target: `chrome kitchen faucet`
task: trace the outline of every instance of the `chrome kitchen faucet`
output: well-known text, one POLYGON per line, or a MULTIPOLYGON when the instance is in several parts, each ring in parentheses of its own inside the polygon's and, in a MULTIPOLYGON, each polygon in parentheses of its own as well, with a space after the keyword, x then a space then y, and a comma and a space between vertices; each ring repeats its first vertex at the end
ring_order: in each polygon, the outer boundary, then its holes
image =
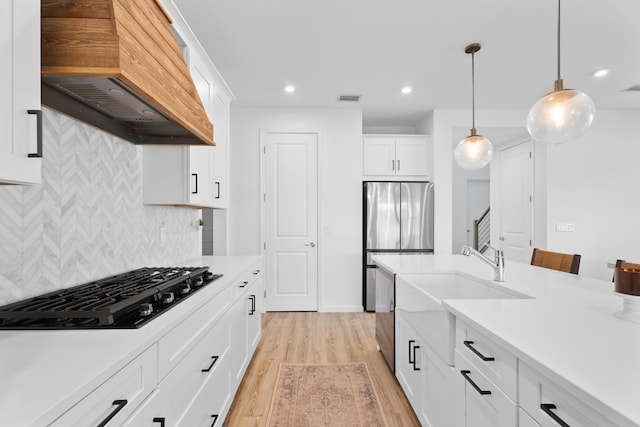
POLYGON ((492 260, 488 257, 478 251, 467 245, 463 245, 461 253, 466 256, 473 254, 477 256, 484 261, 490 265, 494 268, 494 280, 500 282, 504 282, 504 254, 503 250, 499 250, 492 247, 488 244, 484 246, 493 250, 494 254, 494 260, 492 260))

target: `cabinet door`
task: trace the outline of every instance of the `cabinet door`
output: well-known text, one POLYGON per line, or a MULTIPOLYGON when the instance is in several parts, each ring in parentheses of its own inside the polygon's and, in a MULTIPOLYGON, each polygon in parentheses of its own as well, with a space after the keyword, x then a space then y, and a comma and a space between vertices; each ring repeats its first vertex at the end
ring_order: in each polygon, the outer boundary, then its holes
POLYGON ((456 380, 455 390, 457 410, 455 412, 457 417, 457 424, 467 427, 512 427, 517 425, 517 405, 507 397, 504 392, 489 380, 456 350, 455 360, 456 374, 456 380))
POLYGON ((0 54, 3 59, 0 69, 0 183, 39 183, 41 179, 41 158, 27 156, 37 152, 38 116, 41 108, 40 85, 40 0, 11 0, 0 3, 0 37, 3 41, 0 45, 0 54))
POLYGON ((229 101, 221 90, 219 89, 215 91, 213 99, 213 111, 214 139, 216 146, 212 148, 212 193, 214 206, 218 208, 228 208, 229 202, 229 181, 228 177, 229 145, 229 135, 230 119, 229 114, 230 110, 229 105, 229 101))
POLYGON ((237 387, 240 383, 244 374, 247 361, 248 348, 247 327, 247 316, 249 305, 248 300, 244 298, 244 293, 235 303, 230 310, 231 326, 231 338, 232 342, 231 347, 232 351, 230 367, 229 367, 231 376, 230 380, 233 388, 237 387))
POLYGON ((364 136, 364 175, 395 175, 396 165, 395 159, 396 153, 395 138, 382 136, 364 136))
POLYGON ((157 346, 153 345, 97 388, 49 426, 54 427, 80 427, 102 425, 120 425, 146 398, 152 391, 156 383, 157 346))
POLYGON ((262 297, 264 277, 261 271, 257 269, 257 274, 254 270, 255 279, 248 293, 250 308, 248 314, 248 328, 247 332, 248 342, 249 361, 258 344, 261 337, 261 323, 262 303, 263 299, 262 297))
POLYGON ((202 206, 213 206, 213 195, 211 189, 211 161, 212 147, 207 147, 191 146, 189 149, 189 171, 190 175, 189 184, 189 192, 188 197, 191 204, 202 206))
POLYGON ((451 415, 455 413, 454 396, 454 385, 455 381, 454 374, 455 370, 446 364, 434 353, 427 347, 420 350, 422 354, 421 363, 421 401, 419 417, 424 426, 437 427, 455 426, 454 417, 451 415))
POLYGON ((396 160, 396 175, 411 176, 428 176, 428 160, 427 139, 423 136, 405 136, 396 138, 395 152, 396 160))
POLYGON ((421 412, 421 378, 422 354, 420 350, 420 344, 415 334, 412 329, 399 313, 396 313, 396 356, 395 360, 396 370, 396 376, 415 413, 418 414, 421 412))
POLYGON ((555 427, 564 423, 573 427, 610 427, 624 425, 624 422, 616 420, 617 414, 611 412, 606 406, 596 402, 585 402, 524 362, 519 360, 518 392, 520 407, 538 423, 545 427, 555 427))

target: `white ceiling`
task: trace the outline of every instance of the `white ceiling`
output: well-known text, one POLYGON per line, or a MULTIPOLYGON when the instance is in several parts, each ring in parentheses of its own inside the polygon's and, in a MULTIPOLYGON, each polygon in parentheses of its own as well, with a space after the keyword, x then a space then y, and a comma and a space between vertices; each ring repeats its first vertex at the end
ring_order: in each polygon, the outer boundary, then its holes
MULTIPOLYGON (((174 0, 236 96, 235 105, 247 107, 316 107, 345 108, 345 103, 337 103, 338 94, 360 94, 364 126, 411 126, 428 111, 435 109, 468 109, 471 104, 471 57, 464 53, 464 47, 471 42, 480 42, 483 48, 476 56, 476 109, 528 109, 539 97, 552 90, 556 74, 556 0, 174 0), (296 85, 296 93, 286 94, 283 89, 286 84, 296 85), (413 87, 412 94, 404 95, 399 91, 405 84, 413 87)), ((640 0, 563 0, 562 5, 562 76, 566 87, 583 90, 593 98, 597 109, 640 109, 640 92, 629 93, 620 91, 640 82, 640 0), (596 81, 589 73, 602 67, 611 68, 610 76, 596 81)))

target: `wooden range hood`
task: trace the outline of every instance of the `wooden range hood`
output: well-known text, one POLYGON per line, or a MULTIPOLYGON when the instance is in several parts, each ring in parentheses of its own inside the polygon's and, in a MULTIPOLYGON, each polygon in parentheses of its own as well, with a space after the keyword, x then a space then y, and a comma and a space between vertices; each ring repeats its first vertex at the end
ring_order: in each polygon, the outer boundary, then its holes
POLYGON ((166 144, 213 145, 213 126, 207 116, 171 27, 171 19, 157 0, 41 0, 42 85, 42 104, 137 144, 166 144))

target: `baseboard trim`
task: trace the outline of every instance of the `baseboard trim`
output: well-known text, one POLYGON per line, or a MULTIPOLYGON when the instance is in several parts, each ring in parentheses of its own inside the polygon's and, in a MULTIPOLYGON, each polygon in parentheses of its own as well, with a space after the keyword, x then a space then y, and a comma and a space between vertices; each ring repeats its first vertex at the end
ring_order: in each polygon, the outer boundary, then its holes
POLYGON ((329 305, 325 305, 318 311, 323 312, 363 312, 363 306, 341 306, 337 305, 333 306, 329 305))

